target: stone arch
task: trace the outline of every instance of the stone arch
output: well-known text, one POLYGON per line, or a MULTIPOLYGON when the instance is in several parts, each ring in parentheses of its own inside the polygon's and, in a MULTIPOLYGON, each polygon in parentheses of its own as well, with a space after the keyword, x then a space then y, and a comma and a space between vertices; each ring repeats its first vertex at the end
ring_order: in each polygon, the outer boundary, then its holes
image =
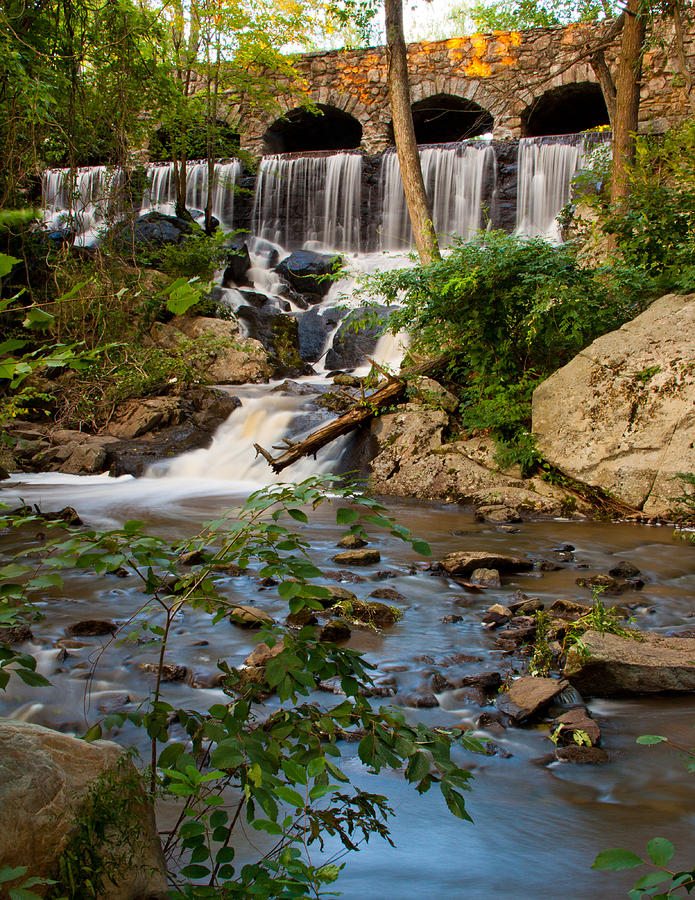
POLYGON ((264 153, 306 152, 355 149, 360 145, 362 138, 362 124, 353 116, 336 106, 321 103, 317 103, 318 114, 304 107, 292 108, 270 124, 263 135, 264 153))
MULTIPOLYGON (((490 111, 476 102, 467 98, 447 93, 439 93, 418 100, 412 104, 413 118, 416 140, 419 145, 449 143, 490 133, 494 126, 494 118, 490 111)), ((389 144, 394 142, 392 121, 388 123, 387 130, 389 144)))
POLYGON ((609 124, 609 116, 600 86, 596 83, 587 81, 569 83, 558 86, 545 92, 531 102, 521 113, 521 124, 522 136, 531 137, 576 133, 599 126, 609 124))
MULTIPOLYGON (((225 120, 217 120, 216 124, 215 147, 214 154, 216 158, 224 158, 238 155, 240 146, 240 136, 225 120)), ((172 159, 172 146, 175 137, 167 126, 162 125, 155 130, 151 136, 148 148, 148 159, 153 162, 168 161, 172 159)), ((189 159, 201 159, 207 156, 207 136, 205 123, 201 121, 198 126, 190 130, 187 141, 187 155, 189 159)))

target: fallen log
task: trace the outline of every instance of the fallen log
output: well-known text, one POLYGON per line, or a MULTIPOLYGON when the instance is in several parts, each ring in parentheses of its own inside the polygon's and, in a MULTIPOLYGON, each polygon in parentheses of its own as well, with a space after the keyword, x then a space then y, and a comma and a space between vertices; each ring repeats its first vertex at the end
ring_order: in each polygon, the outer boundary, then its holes
POLYGON ((273 458, 271 454, 257 443, 253 445, 257 453, 263 456, 276 473, 278 473, 304 456, 315 456, 320 449, 337 438, 348 433, 374 416, 379 410, 392 404, 405 393, 406 381, 399 378, 390 381, 363 400, 359 399, 352 409, 311 434, 302 441, 294 444, 277 457, 273 458))
POLYGON ((440 368, 449 358, 449 354, 445 354, 437 358, 424 361, 414 368, 395 376, 384 369, 372 360, 368 360, 374 368, 386 376, 386 384, 381 384, 370 396, 365 396, 363 385, 361 390, 362 396, 355 399, 355 406, 345 413, 297 443, 286 441, 287 449, 279 447, 273 449, 285 449, 277 458, 258 444, 254 443, 257 456, 262 455, 277 474, 304 456, 315 456, 320 449, 335 439, 348 433, 373 417, 379 410, 389 406, 401 398, 405 391, 408 379, 440 368))

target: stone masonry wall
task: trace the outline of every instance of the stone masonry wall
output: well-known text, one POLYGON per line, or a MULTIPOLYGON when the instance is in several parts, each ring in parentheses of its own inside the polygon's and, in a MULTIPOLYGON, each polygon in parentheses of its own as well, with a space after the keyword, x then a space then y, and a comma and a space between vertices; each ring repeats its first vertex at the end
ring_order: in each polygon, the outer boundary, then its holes
MULTIPOLYGON (((523 115, 545 92, 565 85, 584 82, 597 83, 588 58, 588 50, 605 25, 580 24, 563 27, 504 32, 408 45, 412 102, 438 94, 447 94, 473 101, 493 114, 495 139, 523 137, 523 115)), ((359 120, 363 128, 362 149, 370 154, 384 149, 389 143, 390 113, 386 80, 386 48, 315 53, 300 57, 295 65, 304 86, 291 95, 284 94, 276 109, 255 120, 237 109, 227 111, 230 121, 243 116, 243 147, 256 157, 263 153, 263 133, 276 118, 307 99, 342 110, 359 120)), ((678 81, 673 31, 669 23, 661 23, 653 30, 645 57, 640 118, 642 127, 661 131, 691 115, 687 98, 678 81)), ((686 35, 686 57, 695 60, 695 35, 686 35)), ((608 64, 615 71, 617 51, 616 44, 605 53, 608 64)))

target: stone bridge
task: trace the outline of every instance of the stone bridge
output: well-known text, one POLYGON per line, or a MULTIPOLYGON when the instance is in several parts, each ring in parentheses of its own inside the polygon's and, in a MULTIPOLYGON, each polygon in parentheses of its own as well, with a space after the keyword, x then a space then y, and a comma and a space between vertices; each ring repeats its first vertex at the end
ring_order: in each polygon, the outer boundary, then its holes
MULTIPOLYGON (((408 53, 414 118, 418 143, 441 143, 490 133, 497 139, 570 133, 609 123, 601 91, 589 61, 589 48, 606 25, 579 24, 562 27, 480 34, 441 41, 409 44, 408 53)), ((303 107, 301 94, 280 101, 280 109, 262 119, 245 118, 241 147, 257 157, 262 153, 305 152, 359 148, 372 154, 393 144, 386 78, 386 48, 375 48, 314 53, 299 57, 295 65, 305 86, 303 96, 315 103, 324 115, 312 114, 303 107)), ((677 59, 672 28, 665 22, 654 27, 645 56, 640 116, 642 128, 659 132, 689 116, 688 100, 677 76, 677 59)), ((685 40, 686 58, 695 59, 695 35, 688 33, 685 40)), ((608 65, 615 71, 618 47, 614 45, 605 52, 608 65)), ((230 109, 230 123, 240 114, 230 109)))

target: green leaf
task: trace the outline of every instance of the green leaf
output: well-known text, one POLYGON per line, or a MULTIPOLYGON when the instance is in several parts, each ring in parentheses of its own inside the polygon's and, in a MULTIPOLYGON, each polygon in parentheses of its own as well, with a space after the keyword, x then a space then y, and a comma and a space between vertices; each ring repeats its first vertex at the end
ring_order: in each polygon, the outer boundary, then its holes
POLYGON ((613 849, 599 853, 590 868, 601 870, 618 871, 637 867, 644 864, 644 860, 640 857, 631 851, 623 849, 613 849))
POLYGON ((428 543, 422 540, 412 540, 412 546, 413 550, 418 553, 425 556, 431 556, 431 549, 428 543))
POLYGON ((644 745, 652 745, 668 741, 668 738, 660 735, 646 734, 648 735, 641 735, 636 739, 636 743, 644 745))
POLYGON ((336 511, 336 523, 339 525, 344 525, 352 523, 359 519, 359 512, 353 509, 342 507, 336 511))
POLYGON ((23 327, 28 329, 45 330, 51 327, 55 322, 55 316, 37 307, 31 307, 27 312, 26 316, 23 322, 23 327))
POLYGON ((13 267, 21 261, 19 259, 7 254, 0 253, 0 279, 10 273, 13 267))
POLYGON ((183 875, 187 878, 198 879, 209 877, 210 871, 208 867, 200 864, 192 864, 186 866, 181 870, 183 875))
POLYGON ((286 759, 282 761, 282 768, 288 779, 295 783, 299 783, 303 785, 307 785, 307 772, 305 768, 291 759, 286 759))
POLYGON ((275 792, 278 797, 291 805, 301 809, 305 807, 305 800, 298 792, 285 785, 280 785, 275 788, 275 792))
POLYGON ((42 900, 35 892, 27 890, 21 887, 10 889, 9 894, 10 900, 42 900))
MULTIPOLYGON (((18 878, 26 874, 28 870, 28 866, 22 866, 14 867, 4 866, 0 868, 0 883, 16 880, 18 878)), ((0 254, 0 263, 4 255, 5 254, 0 254)))
POLYGON ((27 685, 36 687, 43 686, 50 686, 50 681, 38 673, 27 669, 17 668, 16 673, 27 685))
POLYGON ((406 772, 406 778, 410 781, 419 781, 429 774, 431 766, 430 758, 426 753, 419 751, 411 757, 406 772))
POLYGON ((647 843, 647 850, 650 858, 655 865, 662 867, 666 866, 673 856, 675 851, 671 842, 663 838, 655 837, 647 843))
POLYGON ((670 881, 672 878, 671 874, 667 872, 650 872, 635 883, 635 889, 648 889, 666 881, 670 881))
POLYGON ((308 523, 308 518, 305 512, 299 509, 293 509, 288 509, 288 512, 291 517, 297 521, 304 523, 308 523))

